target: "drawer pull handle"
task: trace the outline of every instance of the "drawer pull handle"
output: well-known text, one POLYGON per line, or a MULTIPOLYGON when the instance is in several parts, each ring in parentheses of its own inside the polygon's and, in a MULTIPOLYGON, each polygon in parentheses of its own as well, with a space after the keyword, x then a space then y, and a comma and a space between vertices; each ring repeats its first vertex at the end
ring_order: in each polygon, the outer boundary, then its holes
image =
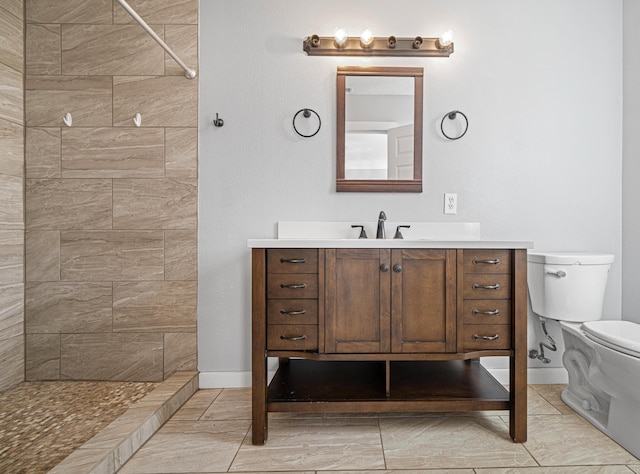
POLYGON ((288 259, 281 258, 280 261, 281 263, 285 263, 302 264, 306 263, 306 259, 302 258, 298 258, 288 259))
POLYGON ((498 335, 500 334, 496 334, 492 336, 481 335, 473 334, 473 336, 472 336, 474 340, 482 340, 491 341, 498 340, 500 336, 498 335))
POLYGON ((289 315, 302 315, 306 314, 306 310, 290 310, 280 309, 280 313, 282 314, 289 315))
POLYGON ((485 285, 473 284, 473 289, 485 289, 496 290, 500 289, 500 285, 499 284, 489 285, 485 285))
POLYGON ((305 283, 301 283, 303 284, 288 284, 290 285, 285 284, 281 284, 280 287, 284 289, 303 289, 307 288, 307 284, 305 283))
POLYGON ((299 341, 306 340, 307 336, 306 335, 294 336, 281 335, 280 338, 282 340, 295 341, 299 341))
POLYGON ((472 309, 472 314, 477 315, 498 315, 499 313, 499 309, 491 310, 493 311, 481 311, 476 309, 472 309))
POLYGON ((473 262, 473 264, 489 264, 498 265, 501 263, 499 259, 486 260, 474 259, 473 262))

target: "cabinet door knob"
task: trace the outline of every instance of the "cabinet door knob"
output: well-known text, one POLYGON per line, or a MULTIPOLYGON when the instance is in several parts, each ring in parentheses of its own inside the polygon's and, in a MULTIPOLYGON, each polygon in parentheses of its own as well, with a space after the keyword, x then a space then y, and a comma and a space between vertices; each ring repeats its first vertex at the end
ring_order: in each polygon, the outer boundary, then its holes
POLYGON ((388 272, 389 270, 389 266, 386 264, 381 264, 380 266, 380 270, 383 272, 388 272))
POLYGON ((402 266, 398 264, 395 264, 393 267, 393 271, 398 273, 402 271, 402 266))

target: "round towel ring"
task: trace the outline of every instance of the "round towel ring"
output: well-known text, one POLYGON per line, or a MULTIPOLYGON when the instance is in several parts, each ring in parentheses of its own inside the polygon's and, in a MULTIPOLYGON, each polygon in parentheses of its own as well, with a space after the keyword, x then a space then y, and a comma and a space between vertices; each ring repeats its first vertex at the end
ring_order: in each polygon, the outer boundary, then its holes
POLYGON ((450 140, 457 140, 464 136, 468 130, 469 124, 467 116, 461 111, 454 110, 444 115, 441 121, 441 131, 444 137, 450 140), (464 118, 465 122, 465 126, 464 130, 460 135, 456 137, 452 137, 447 135, 444 130, 444 126, 443 126, 445 118, 449 118, 451 120, 455 120, 458 113, 464 118))
POLYGON ((307 108, 303 108, 298 111, 294 116, 292 121, 293 127, 296 133, 302 137, 309 138, 315 136, 319 131, 321 127, 321 120, 319 114, 312 109, 307 108), (312 113, 317 117, 318 121, 318 126, 316 130, 312 133, 308 135, 303 134, 297 129, 296 124, 296 120, 301 112, 305 118, 309 118, 312 113))

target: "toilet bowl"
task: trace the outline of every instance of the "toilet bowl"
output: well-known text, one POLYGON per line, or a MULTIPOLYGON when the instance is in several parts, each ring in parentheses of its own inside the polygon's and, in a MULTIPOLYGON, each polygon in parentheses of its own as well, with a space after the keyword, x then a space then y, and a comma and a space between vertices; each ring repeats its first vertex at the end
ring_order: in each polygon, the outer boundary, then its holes
POLYGON ((640 325, 629 321, 616 321, 601 320, 604 296, 609 269, 614 257, 606 254, 565 252, 530 252, 528 258, 528 288, 533 312, 541 317, 558 321, 561 328, 565 347, 562 359, 569 376, 569 386, 561 393, 562 400, 574 410, 637 457, 640 457, 640 392, 638 384, 640 380, 640 325))

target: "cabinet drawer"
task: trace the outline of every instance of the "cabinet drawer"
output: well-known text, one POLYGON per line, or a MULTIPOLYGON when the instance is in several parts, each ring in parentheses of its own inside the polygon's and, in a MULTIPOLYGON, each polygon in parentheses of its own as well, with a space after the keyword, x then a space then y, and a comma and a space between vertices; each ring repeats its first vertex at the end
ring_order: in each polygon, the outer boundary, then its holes
POLYGON ((318 274, 309 274, 283 273, 281 274, 269 274, 267 278, 267 294, 268 298, 318 298, 318 274))
POLYGON ((267 350, 317 350, 318 344, 318 325, 267 325, 267 350))
POLYGON ((267 301, 267 320, 268 324, 318 324, 318 304, 317 300, 309 299, 271 299, 267 301))
POLYGON ((465 324, 509 324, 511 321, 511 300, 490 299, 486 300, 465 300, 463 304, 463 320, 465 324))
POLYGON ((512 265, 511 258, 512 252, 508 250, 478 249, 465 249, 463 253, 463 268, 465 273, 510 273, 512 265))
POLYGON ((507 349, 511 349, 511 325, 503 325, 481 324, 477 325, 471 324, 465 324, 463 332, 463 350, 476 350, 507 349))
POLYGON ((318 273, 318 249, 269 249, 267 252, 267 273, 318 273))
POLYGON ((475 274, 465 274, 464 278, 463 299, 509 299, 511 295, 511 274, 499 274, 477 273, 475 274))

